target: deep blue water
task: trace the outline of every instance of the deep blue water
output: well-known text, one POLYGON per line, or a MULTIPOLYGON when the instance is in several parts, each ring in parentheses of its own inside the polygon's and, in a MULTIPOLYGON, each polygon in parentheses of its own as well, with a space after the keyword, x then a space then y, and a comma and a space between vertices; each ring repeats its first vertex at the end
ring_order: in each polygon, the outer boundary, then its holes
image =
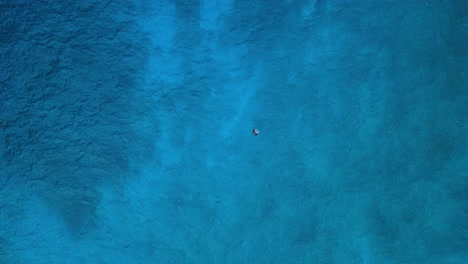
POLYGON ((247 263, 322 263, 468 263, 468 58, 468 2, 464 0, 441 1, 371 0, 285 0, 281 1, 215 0, 64 1, 0 0, 0 264, 32 263, 247 263), (252 128, 260 129, 260 135, 252 136, 252 128))

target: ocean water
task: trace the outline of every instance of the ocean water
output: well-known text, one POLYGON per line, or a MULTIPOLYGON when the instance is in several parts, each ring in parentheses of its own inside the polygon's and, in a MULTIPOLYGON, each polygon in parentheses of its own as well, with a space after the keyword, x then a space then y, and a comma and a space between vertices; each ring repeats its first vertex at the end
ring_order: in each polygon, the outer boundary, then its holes
POLYGON ((342 263, 468 263, 468 59, 468 2, 464 0, 417 1, 395 0, 192 0, 64 1, 0 0, 0 264, 45 263, 233 263, 237 264, 342 263), (261 130, 258 136, 251 135, 254 128, 261 130))

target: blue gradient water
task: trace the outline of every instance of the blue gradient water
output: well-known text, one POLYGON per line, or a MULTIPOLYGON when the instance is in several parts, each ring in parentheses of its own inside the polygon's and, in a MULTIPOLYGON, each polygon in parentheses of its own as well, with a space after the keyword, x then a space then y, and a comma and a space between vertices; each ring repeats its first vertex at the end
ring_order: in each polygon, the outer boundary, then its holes
POLYGON ((438 1, 371 0, 195 1, 18 1, 0 0, 0 263, 310 263, 468 263, 468 157, 467 149, 468 79, 467 56, 468 6, 466 0, 438 1), (254 127, 261 131, 257 138, 250 133, 254 127))

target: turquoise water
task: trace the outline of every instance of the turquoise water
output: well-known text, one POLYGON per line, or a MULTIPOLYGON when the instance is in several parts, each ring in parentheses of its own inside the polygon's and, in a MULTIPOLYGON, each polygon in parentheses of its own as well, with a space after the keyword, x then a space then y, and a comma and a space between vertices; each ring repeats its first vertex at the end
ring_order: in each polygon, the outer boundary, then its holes
POLYGON ((167 1, 0 1, 0 263, 248 263, 381 263, 468 263, 468 155, 467 151, 468 81, 467 57, 468 5, 466 1, 343 0, 249 1, 245 0, 167 1), (252 136, 252 128, 260 129, 260 135, 252 136))

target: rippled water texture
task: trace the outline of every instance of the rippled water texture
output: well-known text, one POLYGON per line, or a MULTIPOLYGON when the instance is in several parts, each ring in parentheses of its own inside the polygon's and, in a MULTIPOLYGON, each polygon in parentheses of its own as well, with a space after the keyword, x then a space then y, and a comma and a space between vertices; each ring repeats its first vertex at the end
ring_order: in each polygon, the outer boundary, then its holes
POLYGON ((0 264, 37 263, 231 263, 236 264, 295 263, 468 263, 468 155, 467 136, 468 96, 467 57, 468 5, 466 1, 343 0, 249 1, 245 0, 67 1, 0 1, 0 264), (254 128, 260 131, 258 136, 251 135, 254 128))

